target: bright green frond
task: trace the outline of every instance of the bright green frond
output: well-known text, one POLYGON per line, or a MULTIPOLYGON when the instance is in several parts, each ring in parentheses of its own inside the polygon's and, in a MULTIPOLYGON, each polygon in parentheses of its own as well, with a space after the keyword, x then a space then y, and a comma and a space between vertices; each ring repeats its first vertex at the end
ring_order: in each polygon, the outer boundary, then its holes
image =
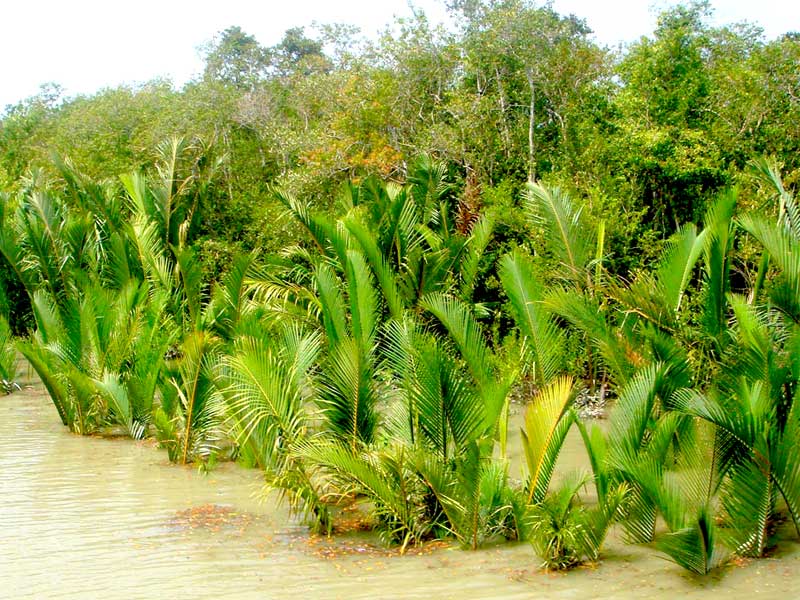
POLYGON ((531 262, 518 252, 504 256, 500 261, 499 272, 504 292, 508 296, 510 312, 524 339, 532 360, 532 371, 535 383, 540 386, 544 386, 562 369, 563 351, 563 334, 544 306, 542 290, 544 285, 536 276, 531 262))
POLYGON ((573 380, 569 377, 561 377, 556 379, 540 391, 528 406, 525 416, 525 425, 522 431, 523 447, 528 468, 529 479, 528 488, 528 502, 539 503, 545 497, 556 462, 567 433, 573 422, 573 415, 567 410, 573 394, 573 380))
POLYGON ((526 207, 533 223, 544 227, 547 237, 548 247, 569 271, 572 277, 582 276, 592 260, 592 251, 594 247, 593 230, 585 226, 582 219, 582 207, 577 206, 567 193, 559 188, 550 188, 537 184, 528 184, 526 199, 526 207))

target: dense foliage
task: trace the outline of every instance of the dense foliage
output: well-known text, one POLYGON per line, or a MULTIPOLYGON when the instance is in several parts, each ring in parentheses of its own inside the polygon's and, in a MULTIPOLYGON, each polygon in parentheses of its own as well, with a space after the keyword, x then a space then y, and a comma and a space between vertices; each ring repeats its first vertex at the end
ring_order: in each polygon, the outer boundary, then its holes
POLYGON ((359 45, 348 29, 326 28, 320 41, 291 29, 279 45, 266 49, 238 28, 227 29, 209 49, 204 77, 178 92, 162 82, 65 101, 44 94, 7 111, 0 125, 0 271, 2 278, 0 333, 0 376, 10 392, 17 360, 10 330, 25 334, 15 344, 42 380, 64 424, 77 434, 120 432, 135 438, 154 436, 175 463, 207 462, 226 457, 256 468, 315 528, 332 533, 342 506, 358 505, 388 542, 406 546, 448 536, 469 549, 497 539, 529 540, 547 567, 566 568, 598 559, 608 530, 618 522, 631 543, 651 543, 686 569, 705 574, 731 555, 763 557, 787 518, 800 535, 800 411, 794 401, 800 369, 800 211, 789 189, 797 176, 799 39, 791 35, 766 43, 752 27, 709 28, 703 2, 665 12, 653 39, 644 38, 616 58, 594 44, 583 21, 511 0, 497 3, 456 2, 460 31, 433 30, 421 16, 374 45, 359 45), (611 389, 616 398, 607 428, 581 421, 571 404, 583 384, 611 389), (573 426, 581 433, 593 471, 554 478, 559 451, 573 426), (521 433, 509 428, 510 399, 522 380, 531 388, 521 433), (508 447, 522 445, 526 476, 517 482, 510 472, 508 447), (780 157, 785 178, 774 160, 748 158, 766 153, 780 157))
POLYGON ((175 136, 203 144, 198 156, 209 162, 225 158, 197 203, 191 236, 208 275, 217 276, 236 249, 256 247, 275 252, 293 242, 297 232, 267 190, 275 182, 325 212, 341 183, 373 174, 403 180, 410 162, 423 153, 449 164, 466 207, 497 212, 503 239, 524 240, 528 231, 513 214, 527 179, 543 180, 584 198, 592 217, 607 220, 606 237, 614 272, 625 274, 657 256, 664 242, 681 223, 699 221, 715 192, 738 181, 749 158, 774 154, 790 184, 797 182, 800 106, 796 67, 800 59, 800 39, 793 33, 768 42, 754 25, 709 26, 709 5, 699 0, 664 12, 654 33, 617 52, 596 45, 585 22, 518 0, 453 3, 451 14, 456 25, 450 30, 432 26, 423 15, 393 24, 378 41, 365 40, 349 27, 320 27, 313 39, 303 29, 290 29, 278 44, 267 48, 236 26, 224 31, 207 46, 205 72, 179 90, 165 80, 101 91, 93 95, 64 99, 57 86, 47 85, 39 95, 9 107, 0 118, 0 187, 19 190, 33 167, 53 177, 51 155, 66 156, 82 172, 96 179, 116 178, 120 173, 152 167, 159 142, 175 136))

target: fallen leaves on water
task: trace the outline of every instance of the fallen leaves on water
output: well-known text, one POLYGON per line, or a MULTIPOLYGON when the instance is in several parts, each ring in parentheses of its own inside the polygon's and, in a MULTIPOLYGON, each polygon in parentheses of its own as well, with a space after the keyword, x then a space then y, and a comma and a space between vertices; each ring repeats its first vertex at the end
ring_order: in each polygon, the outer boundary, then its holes
POLYGON ((334 526, 334 534, 345 534, 357 532, 367 532, 373 529, 373 521, 360 512, 353 510, 346 510, 341 513, 334 526))
POLYGON ((204 504, 186 509, 178 512, 169 519, 168 523, 170 527, 187 531, 202 530, 214 533, 222 531, 243 533, 247 526, 251 524, 256 517, 251 514, 237 511, 231 507, 217 504, 204 504))
POLYGON ((508 580, 521 583, 530 581, 536 577, 539 573, 534 569, 529 568, 525 569, 505 568, 501 570, 508 580))
MULTIPOLYGON (((260 541, 255 548, 260 558, 270 557, 277 546, 329 561, 350 557, 364 557, 366 571, 382 567, 385 563, 378 559, 389 559, 404 556, 426 556, 455 546, 452 541, 432 540, 416 546, 409 546, 403 553, 399 547, 387 547, 378 540, 377 536, 369 533, 372 528, 372 523, 357 511, 342 512, 337 522, 336 535, 330 536, 302 533, 298 531, 270 536, 259 536, 260 541)), ((240 535, 260 517, 251 513, 241 512, 230 506, 214 504, 204 504, 178 511, 167 520, 168 526, 182 533, 201 532, 213 535, 219 533, 240 535)), ((356 567, 360 561, 356 561, 351 567, 356 567)), ((297 558, 289 555, 290 561, 297 558)))
POLYGON ((309 535, 309 536, 292 544, 292 547, 321 559, 331 560, 351 556, 362 556, 372 558, 391 558, 403 556, 421 556, 430 555, 444 548, 452 546, 452 542, 436 540, 419 545, 410 547, 403 553, 399 547, 386 547, 379 543, 361 539, 348 539, 340 537, 330 537, 319 535, 309 535))
POLYGON ((738 556, 734 556, 729 560, 730 564, 734 565, 736 567, 744 567, 748 565, 752 562, 752 559, 745 557, 738 556))

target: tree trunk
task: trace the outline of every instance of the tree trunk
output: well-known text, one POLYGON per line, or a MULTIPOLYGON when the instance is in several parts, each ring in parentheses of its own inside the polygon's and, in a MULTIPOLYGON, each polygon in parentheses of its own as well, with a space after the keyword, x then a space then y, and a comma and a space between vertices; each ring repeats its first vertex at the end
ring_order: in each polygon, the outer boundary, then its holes
POLYGON ((511 143, 511 137, 509 131, 507 117, 507 107, 504 84, 501 73, 497 67, 495 67, 495 72, 498 90, 499 102, 501 114, 501 119, 503 140, 505 147, 505 154, 507 159, 510 158, 512 152, 511 143))
POLYGON ((535 139, 534 135, 535 125, 535 86, 532 73, 528 72, 527 76, 530 92, 529 122, 528 133, 528 179, 532 184, 536 178, 535 155, 535 139))

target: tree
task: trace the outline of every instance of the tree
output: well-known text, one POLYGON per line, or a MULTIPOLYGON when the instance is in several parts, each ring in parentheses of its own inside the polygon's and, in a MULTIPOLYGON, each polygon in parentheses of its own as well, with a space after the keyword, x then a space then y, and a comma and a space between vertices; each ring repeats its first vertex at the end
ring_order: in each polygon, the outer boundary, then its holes
POLYGON ((326 72, 330 70, 331 66, 330 60, 324 55, 322 43, 306 36, 303 27, 293 27, 286 31, 280 43, 270 49, 274 57, 273 65, 278 74, 285 76, 296 73, 308 76, 316 72, 326 72))
POLYGON ((708 61, 711 51, 711 31, 706 22, 710 14, 709 2, 698 1, 671 9, 661 14, 653 39, 643 38, 633 46, 617 68, 623 84, 616 104, 622 117, 619 121, 620 142, 623 146, 625 167, 639 187, 637 192, 648 210, 648 218, 668 237, 682 222, 699 220, 704 211, 706 198, 729 181, 720 148, 708 134, 711 120, 708 111, 711 82, 708 61))
POLYGON ((260 45, 254 37, 245 33, 239 26, 234 26, 222 31, 206 50, 204 77, 211 80, 221 81, 240 89, 252 89, 267 76, 271 60, 271 52, 260 45))
MULTIPOLYGON (((454 2, 452 8, 461 19, 466 71, 462 93, 476 94, 481 99, 486 118, 496 122, 494 129, 499 133, 504 162, 511 163, 514 156, 524 152, 528 158, 522 166, 529 182, 535 180, 539 171, 550 168, 558 160, 556 155, 572 138, 571 121, 580 119, 579 113, 587 104, 584 99, 600 77, 604 64, 604 54, 588 37, 591 32, 584 21, 572 15, 562 17, 549 6, 539 7, 524 0, 505 0, 498 2, 454 2)), ((486 127, 480 129, 479 146, 485 155, 485 145, 486 127)))
POLYGON ((680 5, 661 14, 654 35, 654 39, 643 38, 632 47, 620 66, 620 71, 624 84, 623 96, 635 102, 638 115, 650 126, 669 126, 694 127, 702 123, 710 81, 705 58, 710 44, 709 28, 706 23, 711 11, 707 0, 699 0, 686 6, 680 5))

